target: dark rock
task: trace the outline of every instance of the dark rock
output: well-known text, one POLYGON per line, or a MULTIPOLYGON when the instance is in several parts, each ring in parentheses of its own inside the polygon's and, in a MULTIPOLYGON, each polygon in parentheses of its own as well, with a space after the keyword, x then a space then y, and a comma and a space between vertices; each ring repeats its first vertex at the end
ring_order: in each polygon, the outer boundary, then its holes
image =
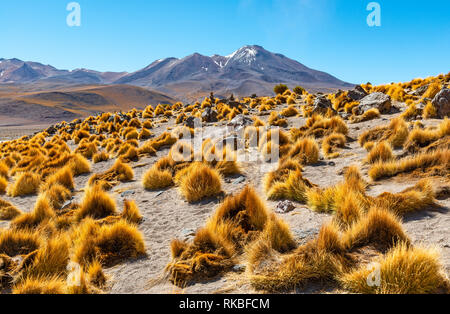
POLYGON ((292 211, 296 208, 294 204, 290 201, 286 200, 279 203, 278 204, 276 210, 277 213, 287 213, 292 211))
POLYGON ((412 92, 412 95, 417 96, 421 96, 428 90, 429 86, 429 84, 422 86, 418 88, 412 92))
POLYGON ((234 272, 238 272, 240 273, 245 272, 246 268, 246 265, 240 264, 236 264, 238 265, 234 265, 232 268, 233 273, 234 272))
POLYGON ((69 208, 72 204, 72 200, 68 200, 70 201, 67 201, 62 205, 61 210, 63 210, 69 208))
POLYGON ((181 236, 185 241, 190 239, 191 238, 195 236, 196 232, 196 230, 192 229, 183 229, 181 233, 181 236))
POLYGON ((368 95, 364 88, 359 85, 357 85, 353 90, 349 90, 348 93, 348 97, 355 101, 359 101, 368 95))
POLYGON ((236 184, 234 185, 239 184, 245 182, 246 178, 242 176, 238 178, 233 181, 233 184, 236 184))
POLYGON ((187 120, 184 121, 184 125, 190 128, 195 128, 196 125, 199 126, 201 125, 201 123, 200 119, 196 117, 191 116, 185 119, 187 120))
POLYGON ((351 117, 351 113, 341 112, 337 113, 340 115, 342 119, 347 120, 351 117))
POLYGON ((222 142, 223 147, 227 146, 227 145, 231 147, 235 150, 241 149, 244 147, 244 143, 243 139, 238 136, 237 134, 235 134, 223 139, 222 142))
POLYGON ((242 115, 237 115, 228 125, 228 126, 232 126, 236 128, 239 127, 245 127, 251 125, 253 125, 254 121, 250 118, 246 116, 242 115))
POLYGON ((202 118, 203 122, 211 123, 216 122, 218 121, 218 117, 217 119, 218 114, 216 111, 208 107, 209 108, 206 108, 202 114, 202 118))
POLYGON ((51 126, 45 130, 48 134, 52 135, 56 134, 57 130, 54 126, 51 126))
POLYGON ((443 88, 435 97, 432 101, 433 106, 435 107, 437 111, 438 117, 444 119, 442 118, 449 117, 450 115, 450 89, 446 88, 443 88))
POLYGON ((392 105, 392 102, 391 97, 383 93, 379 92, 375 92, 361 99, 359 109, 359 114, 362 114, 371 109, 374 108, 379 109, 380 113, 385 114, 390 113, 392 105))
POLYGON ((121 193, 121 197, 123 198, 126 198, 127 197, 135 194, 135 191, 131 190, 127 190, 129 191, 123 191, 125 192, 121 193))
POLYGON ((334 112, 336 111, 332 108, 332 104, 331 102, 327 97, 323 96, 318 96, 315 100, 314 104, 313 105, 313 114, 320 114, 325 115, 328 111, 330 109, 334 112))

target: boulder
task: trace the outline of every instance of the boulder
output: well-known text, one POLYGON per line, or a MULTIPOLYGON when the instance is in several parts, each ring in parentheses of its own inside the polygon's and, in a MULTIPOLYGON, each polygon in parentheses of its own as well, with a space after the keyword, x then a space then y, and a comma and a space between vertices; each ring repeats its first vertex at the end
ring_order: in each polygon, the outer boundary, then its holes
POLYGON ((54 126, 51 126, 45 130, 49 135, 53 135, 56 134, 57 130, 54 126))
POLYGON ((222 139, 222 143, 223 147, 227 146, 227 145, 232 147, 235 150, 242 149, 244 146, 244 142, 242 138, 237 135, 239 134, 234 134, 222 139))
POLYGON ((438 117, 444 119, 442 118, 449 117, 450 115, 450 89, 446 88, 443 88, 435 97, 432 101, 433 106, 435 107, 437 111, 438 117))
POLYGON ((201 125, 201 122, 199 118, 192 116, 189 117, 185 119, 187 120, 184 121, 184 125, 190 128, 195 128, 196 124, 199 126, 201 125))
POLYGON ((428 90, 429 86, 429 84, 422 86, 418 88, 412 92, 412 95, 417 96, 421 96, 428 90))
POLYGON ((244 115, 238 115, 233 119, 232 119, 228 126, 232 126, 236 128, 245 128, 246 126, 253 125, 254 123, 254 121, 250 118, 244 115))
POLYGON ((390 113, 392 106, 392 102, 391 97, 383 93, 379 92, 375 92, 361 99, 359 108, 360 114, 361 114, 373 108, 375 108, 379 110, 381 114, 385 114, 390 113))
POLYGON ((359 85, 357 85, 353 90, 349 90, 348 93, 348 97, 355 101, 359 101, 368 95, 364 88, 359 85))
POLYGON ((208 107, 209 108, 206 108, 202 114, 202 118, 203 122, 211 123, 219 121, 217 120, 218 113, 214 110, 208 107))
POLYGON ((294 204, 290 201, 286 200, 281 202, 277 205, 276 212, 279 213, 287 213, 292 211, 296 208, 294 204))
POLYGON ((330 109, 334 112, 335 111, 332 107, 332 103, 331 102, 327 97, 323 96, 318 96, 315 100, 314 104, 313 105, 313 109, 312 113, 315 114, 320 114, 325 115, 328 111, 328 109, 330 109))

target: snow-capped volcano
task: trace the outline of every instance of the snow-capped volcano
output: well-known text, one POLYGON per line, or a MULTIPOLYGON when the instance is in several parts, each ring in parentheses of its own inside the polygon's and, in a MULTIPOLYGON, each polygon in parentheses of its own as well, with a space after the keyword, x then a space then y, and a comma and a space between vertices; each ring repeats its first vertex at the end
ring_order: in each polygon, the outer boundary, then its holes
POLYGON ((217 55, 207 56, 196 53, 183 58, 165 58, 157 60, 141 70, 131 73, 98 72, 85 69, 80 69, 71 71, 61 70, 33 62, 25 62, 15 59, 5 60, 1 58, 0 69, 0 83, 19 83, 39 82, 56 83, 65 85, 76 84, 127 84, 158 89, 168 94, 185 100, 194 98, 193 96, 205 95, 212 91, 223 96, 232 93, 239 96, 246 96, 255 93, 259 95, 270 95, 275 84, 284 83, 292 87, 300 85, 310 89, 318 90, 351 88, 353 85, 344 82, 326 73, 311 69, 296 61, 288 58, 283 55, 271 52, 258 45, 247 45, 226 56, 217 55))
POLYGON ((348 88, 352 86, 326 73, 313 70, 296 61, 279 54, 272 53, 257 45, 247 45, 226 56, 216 55, 209 57, 197 53, 181 59, 171 58, 156 61, 144 69, 123 77, 115 83, 130 84, 158 88, 167 93, 177 96, 182 96, 182 93, 191 92, 199 94, 214 91, 223 94, 234 92, 235 94, 242 95, 253 93, 264 94, 272 94, 273 85, 279 83, 285 83, 292 86, 301 85, 318 89, 337 88, 348 88))

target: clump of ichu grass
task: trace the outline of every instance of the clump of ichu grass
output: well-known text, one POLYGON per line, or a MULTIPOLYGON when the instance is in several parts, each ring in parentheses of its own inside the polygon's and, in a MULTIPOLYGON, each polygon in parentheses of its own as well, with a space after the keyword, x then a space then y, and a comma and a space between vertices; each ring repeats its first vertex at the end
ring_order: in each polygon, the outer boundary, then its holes
POLYGON ((33 231, 27 230, 8 229, 6 230, 1 230, 0 235, 0 254, 4 254, 10 257, 14 257, 20 255, 26 255, 37 250, 41 246, 43 242, 42 236, 38 233, 33 231))
POLYGON ((2 199, 0 199, 0 221, 3 220, 11 220, 22 214, 22 212, 16 207, 11 203, 2 199))
POLYGON ((391 146, 390 145, 387 141, 384 141, 377 143, 370 151, 366 159, 368 163, 373 164, 379 162, 386 162, 390 161, 394 159, 394 157, 391 146))
POLYGON ((443 122, 437 128, 433 129, 428 129, 414 128, 410 133, 405 144, 405 150, 412 153, 416 153, 422 149, 427 147, 442 138, 445 144, 449 141, 444 138, 450 136, 450 120, 446 117, 443 122))
POLYGON ((403 119, 399 117, 391 120, 390 124, 386 126, 380 126, 364 132, 358 139, 359 143, 362 148, 368 142, 386 141, 391 144, 394 148, 402 148, 404 144, 407 139, 409 132, 408 127, 406 123, 403 119))
POLYGON ((284 253, 295 247, 295 243, 286 224, 269 213, 265 205, 253 188, 246 186, 238 195, 227 197, 202 229, 198 230, 192 242, 188 243, 178 240, 172 241, 171 248, 173 261, 167 267, 172 282, 177 285, 184 286, 189 283, 203 278, 210 278, 228 270, 237 262, 234 257, 243 253, 245 246, 259 238, 264 240, 264 242, 272 244, 274 249, 284 253))
POLYGON ((447 170, 450 166, 450 150, 439 150, 428 153, 424 153, 394 161, 386 162, 378 162, 371 167, 369 171, 369 175, 374 181, 395 176, 401 173, 409 173, 415 171, 419 171, 423 173, 429 171, 433 174, 442 175, 447 175, 447 170))
POLYGON ((51 206, 54 210, 60 210, 66 201, 70 200, 72 196, 72 193, 67 188, 60 184, 56 183, 57 184, 53 184, 42 192, 45 198, 46 197, 47 198, 51 206))
POLYGON ((170 187, 174 185, 173 179, 171 171, 167 170, 159 170, 157 167, 153 166, 143 175, 142 179, 142 183, 145 189, 150 190, 155 190, 162 189, 170 187))
POLYGON ((38 295, 40 294, 51 295, 53 294, 58 295, 67 293, 67 289, 66 280, 56 276, 51 277, 31 278, 26 278, 12 288, 12 294, 38 295))
POLYGON ((434 207, 437 205, 435 197, 436 196, 431 181, 428 179, 423 179, 414 186, 406 189, 400 193, 394 194, 386 192, 372 199, 372 203, 379 207, 386 208, 398 215, 401 215, 434 207))
POLYGON ((319 158, 319 147, 316 141, 312 138, 301 138, 295 143, 287 154, 288 157, 294 159, 298 159, 301 163, 306 165, 309 164, 314 164, 318 162, 319 158))
POLYGON ((8 179, 0 175, 0 194, 5 194, 7 189, 8 183, 8 179))
POLYGON ((67 268, 70 258, 70 241, 68 236, 64 234, 59 234, 47 240, 46 243, 35 252, 32 262, 23 272, 22 276, 37 278, 49 276, 54 276, 63 277, 67 275, 67 268))
POLYGON ((96 163, 104 162, 109 160, 109 158, 110 158, 108 153, 104 151, 98 153, 93 156, 93 162, 96 163))
POLYGON ((32 229, 37 227, 38 225, 55 217, 56 215, 53 209, 50 204, 50 202, 44 194, 41 194, 36 201, 34 209, 29 213, 25 213, 17 217, 11 222, 11 226, 18 229, 32 229))
POLYGON ((72 235, 74 243, 73 252, 73 260, 86 269, 95 261, 101 261, 101 264, 108 267, 115 265, 121 261, 131 258, 138 258, 146 255, 144 240, 142 235, 138 230, 135 225, 130 224, 124 220, 119 220, 112 224, 99 225, 93 219, 85 219, 77 228, 72 235))
POLYGON ((349 228, 342 231, 338 224, 333 222, 325 224, 321 229, 317 238, 312 240, 296 249, 288 254, 282 255, 275 251, 267 241, 256 241, 247 247, 247 266, 250 282, 255 289, 271 292, 282 292, 297 288, 305 288, 308 283, 315 282, 333 282, 338 285, 344 276, 354 270, 354 266, 358 265, 359 251, 372 248, 382 254, 400 243, 410 244, 409 240, 403 230, 399 220, 391 213, 385 210, 373 208, 364 216, 352 224, 349 228))
POLYGON ((340 279, 341 285, 352 292, 368 294, 423 294, 448 293, 449 289, 449 284, 448 280, 444 274, 441 263, 439 261, 439 254, 438 250, 434 248, 412 247, 404 243, 399 243, 386 254, 376 260, 373 268, 364 266, 343 275, 340 279), (368 285, 368 279, 373 271, 378 271, 380 278, 380 285, 368 285))
POLYGON ((350 258, 346 256, 339 238, 339 231, 336 226, 330 224, 322 227, 317 238, 299 247, 289 254, 281 255, 272 248, 270 244, 265 241, 258 241, 248 247, 248 266, 250 283, 255 289, 270 292, 285 292, 292 289, 305 287, 309 282, 330 282, 334 281, 336 277, 348 270, 352 263, 350 258))
POLYGON ((196 202, 208 197, 212 197, 217 195, 222 192, 222 179, 219 173, 215 170, 204 164, 200 163, 193 163, 186 172, 185 176, 180 179, 179 185, 181 194, 185 197, 187 201, 191 203, 196 202))
POLYGON ((129 164, 123 162, 121 159, 118 159, 111 168, 107 171, 103 173, 94 175, 89 179, 88 183, 91 187, 96 184, 100 184, 103 188, 108 190, 117 185, 121 182, 127 182, 133 180, 134 176, 133 170, 129 164))
POLYGON ((45 191, 45 190, 49 189, 52 185, 58 184, 63 186, 69 190, 73 190, 75 187, 72 170, 69 165, 57 170, 57 171, 46 179, 44 184, 41 186, 41 190, 45 191))
POLYGON ((331 159, 336 158, 339 156, 339 152, 334 151, 338 148, 344 148, 347 142, 346 136, 342 134, 338 133, 334 133, 330 135, 326 137, 325 137, 322 143, 322 151, 326 158, 331 159))
POLYGON ((86 217, 90 217, 96 219, 100 219, 117 214, 116 204, 113 198, 109 194, 105 192, 99 184, 95 184, 92 186, 86 188, 85 194, 80 207, 77 212, 77 216, 80 220, 86 217))
POLYGON ((423 110, 423 117, 424 119, 428 119, 437 118, 437 110, 432 103, 433 102, 428 101, 426 105, 423 110))
POLYGON ((38 191, 41 180, 40 176, 38 174, 31 172, 25 172, 19 174, 16 176, 14 184, 9 187, 8 194, 12 197, 24 196, 34 194, 38 191))
POLYGON ((124 208, 121 217, 128 221, 129 223, 138 224, 142 221, 143 217, 140 212, 138 207, 135 201, 128 200, 124 200, 124 208))
POLYGON ((344 247, 348 250, 353 250, 364 247, 369 245, 372 246, 381 252, 385 252, 390 249, 398 243, 404 242, 409 244, 410 240, 404 231, 401 224, 400 218, 392 212, 384 208, 377 207, 373 207, 368 210, 367 214, 363 216, 347 229, 342 236, 342 242, 344 247))
POLYGON ((279 165, 277 169, 267 174, 264 179, 264 186, 265 192, 270 200, 280 200, 287 199, 303 203, 307 203, 306 194, 307 190, 315 186, 308 180, 302 176, 302 168, 298 161, 291 159, 286 159, 279 162, 279 165))
POLYGON ((379 118, 381 117, 379 110, 375 108, 373 108, 363 113, 362 115, 358 116, 351 116, 350 120, 352 124, 353 123, 359 123, 372 120, 379 118))
POLYGON ((268 124, 272 126, 285 127, 287 127, 288 123, 286 119, 285 119, 280 115, 276 112, 275 111, 271 113, 268 119, 268 124))
POLYGON ((345 176, 345 180, 341 183, 335 186, 324 189, 315 188, 307 190, 307 204, 312 210, 320 212, 339 212, 342 205, 346 201, 347 196, 351 195, 357 199, 361 198, 365 191, 366 185, 357 167, 352 166, 347 169, 345 176))
POLYGON ((88 173, 91 171, 91 167, 89 161, 81 155, 79 154, 75 154, 71 156, 70 163, 72 170, 74 175, 78 175, 88 173))
POLYGON ((300 170, 290 172, 285 182, 275 182, 267 192, 268 198, 271 200, 283 200, 287 199, 295 201, 302 203, 306 203, 307 199, 306 196, 307 190, 313 187, 313 186, 307 179, 303 178, 302 174, 300 170))
POLYGON ((290 105, 290 106, 281 111, 280 115, 284 117, 290 117, 297 116, 299 113, 298 109, 296 109, 294 105, 290 105))

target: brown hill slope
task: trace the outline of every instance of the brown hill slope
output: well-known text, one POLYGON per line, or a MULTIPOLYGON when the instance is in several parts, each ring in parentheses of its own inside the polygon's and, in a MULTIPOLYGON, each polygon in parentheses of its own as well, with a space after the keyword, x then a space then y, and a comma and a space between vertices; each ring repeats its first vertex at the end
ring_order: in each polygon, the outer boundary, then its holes
POLYGON ((10 125, 13 120, 15 125, 22 123, 31 124, 36 123, 51 123, 64 120, 69 121, 74 119, 88 116, 97 113, 123 110, 127 111, 133 108, 137 108, 141 109, 150 104, 167 103, 174 103, 174 99, 161 93, 155 91, 134 86, 124 85, 115 85, 109 86, 95 85, 73 87, 52 89, 35 92, 29 92, 25 91, 25 87, 15 86, 2 86, 0 89, 0 125, 10 125))

